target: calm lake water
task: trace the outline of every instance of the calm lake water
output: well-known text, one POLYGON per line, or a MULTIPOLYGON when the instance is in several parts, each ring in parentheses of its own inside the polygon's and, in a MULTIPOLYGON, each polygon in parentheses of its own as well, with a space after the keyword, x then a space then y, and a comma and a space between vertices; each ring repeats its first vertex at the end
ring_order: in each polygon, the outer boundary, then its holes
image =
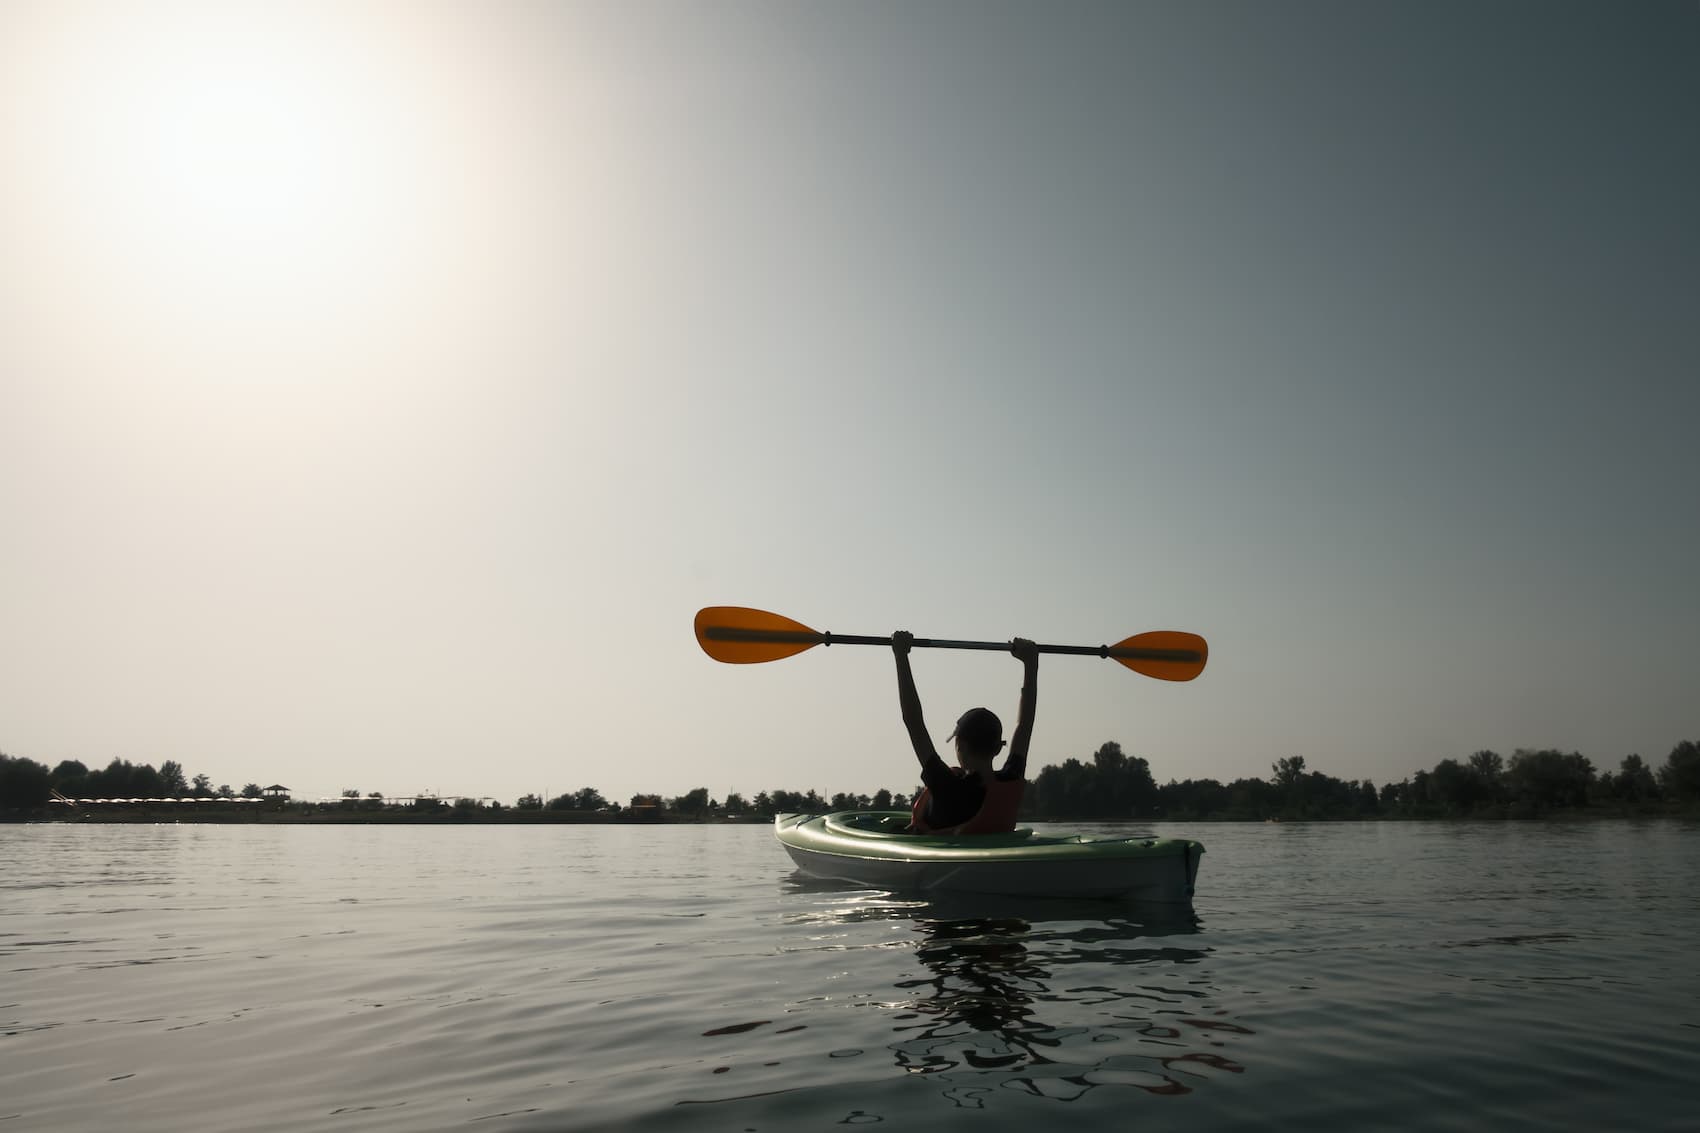
POLYGON ((1197 838, 1207 846, 1192 914, 1117 904, 917 900, 800 878, 764 826, 0 826, 0 1130, 476 1130, 942 1128, 1231 1128, 1533 1130, 1700 1129, 1700 823, 1652 822, 1149 826, 1139 830, 1197 838))

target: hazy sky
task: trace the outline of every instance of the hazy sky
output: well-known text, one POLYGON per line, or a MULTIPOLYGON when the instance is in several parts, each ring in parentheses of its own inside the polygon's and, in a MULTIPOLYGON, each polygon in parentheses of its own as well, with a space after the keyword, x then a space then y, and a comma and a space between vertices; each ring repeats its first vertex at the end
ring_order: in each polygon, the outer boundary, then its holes
MULTIPOLYGON (((1264 776, 1279 756, 1377 784, 1485 747, 1578 749, 1604 768, 1700 736, 1700 127, 1700 3, 1676 2, 559 3, 89 4, 0 0, 0 750, 46 763, 175 760, 219 783, 516 797, 523 793, 910 789, 916 780, 885 649, 833 647, 765 666, 720 666, 697 650, 690 623, 702 605, 756 605, 835 632, 1097 644, 1164 627, 1207 636, 1211 666, 1194 684, 1158 683, 1096 658, 1044 659, 1034 767, 1119 742, 1168 778, 1264 776)), ((973 703, 1013 716, 1021 667, 1006 655, 928 651, 914 663, 936 738, 973 703)))

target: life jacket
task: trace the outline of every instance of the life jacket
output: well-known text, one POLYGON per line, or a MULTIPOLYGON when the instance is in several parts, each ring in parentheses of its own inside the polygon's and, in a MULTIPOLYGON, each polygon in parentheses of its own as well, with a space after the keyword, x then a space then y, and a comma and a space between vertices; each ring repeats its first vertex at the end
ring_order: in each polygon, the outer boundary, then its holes
MULTIPOLYGON (((925 788, 916 796, 911 813, 911 831, 920 834, 985 834, 1008 833, 1015 829, 1018 811, 1026 783, 1023 779, 1005 780, 993 775, 989 781, 984 780, 985 794, 979 809, 968 821, 950 827, 936 828, 928 823, 926 816, 931 797, 930 788, 925 788)), ((961 768, 951 768, 959 777, 966 774, 961 768)))

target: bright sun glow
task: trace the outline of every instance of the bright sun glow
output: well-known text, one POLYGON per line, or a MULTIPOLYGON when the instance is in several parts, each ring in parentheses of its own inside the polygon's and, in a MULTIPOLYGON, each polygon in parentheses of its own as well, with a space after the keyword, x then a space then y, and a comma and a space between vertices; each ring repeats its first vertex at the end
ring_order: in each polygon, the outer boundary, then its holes
POLYGON ((165 298, 206 311, 237 305, 313 311, 372 284, 374 274, 392 271, 398 211, 407 200, 405 163, 399 160, 393 131, 385 131, 385 101, 349 46, 349 29, 311 26, 262 9, 235 7, 196 19, 108 29, 78 69, 70 134, 77 150, 83 235, 105 263, 126 263, 134 274, 121 285, 145 288, 153 303, 165 298))
POLYGON ((187 241, 208 252, 219 250, 274 260, 327 244, 340 235, 348 210, 338 207, 339 181, 346 192, 350 185, 338 173, 358 166, 339 130, 333 101, 325 87, 284 65, 282 60, 210 62, 163 77, 144 98, 126 108, 123 134, 136 179, 132 187, 139 221, 156 223, 172 239, 187 241))

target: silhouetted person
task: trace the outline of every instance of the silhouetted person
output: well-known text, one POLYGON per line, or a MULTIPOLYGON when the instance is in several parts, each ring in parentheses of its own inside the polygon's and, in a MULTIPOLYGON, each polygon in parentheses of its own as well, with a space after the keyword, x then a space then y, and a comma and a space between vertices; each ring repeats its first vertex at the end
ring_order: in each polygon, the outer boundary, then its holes
POLYGON ((913 634, 899 630, 892 635, 902 717, 920 765, 924 788, 913 803, 910 833, 1001 833, 1013 830, 1025 783, 1025 769, 1035 714, 1038 652, 1034 642, 1017 637, 1011 644, 1010 653, 1022 661, 1025 670, 1018 720, 1002 770, 993 770, 996 758, 1005 745, 1000 719, 990 710, 979 706, 963 713, 948 741, 954 742, 958 767, 948 767, 938 755, 927 730, 909 663, 913 634))

